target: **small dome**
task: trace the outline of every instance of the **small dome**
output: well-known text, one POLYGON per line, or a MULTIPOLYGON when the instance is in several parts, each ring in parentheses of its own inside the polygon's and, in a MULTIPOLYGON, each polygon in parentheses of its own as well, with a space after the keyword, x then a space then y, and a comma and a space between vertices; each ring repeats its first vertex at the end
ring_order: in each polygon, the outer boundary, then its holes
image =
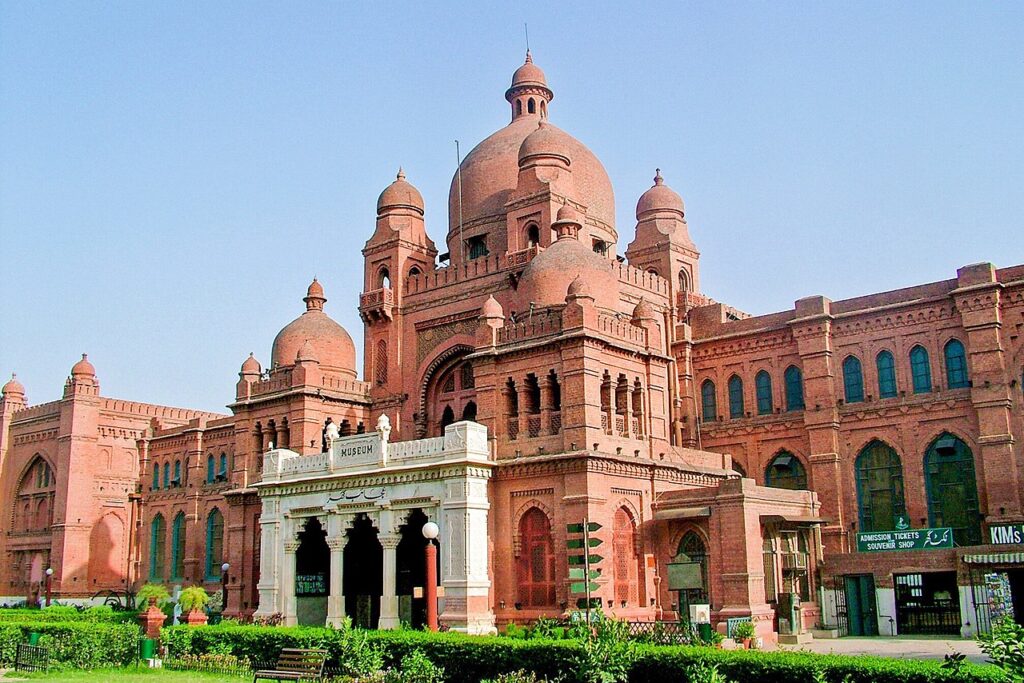
POLYGON ((645 299, 643 298, 635 305, 632 315, 634 321, 657 319, 657 314, 652 304, 645 299))
POLYGON ((578 276, 569 284, 567 291, 567 299, 570 297, 586 297, 593 298, 590 288, 582 277, 578 276))
POLYGON ((682 198, 668 186, 664 184, 664 180, 660 173, 660 169, 656 169, 656 174, 654 180, 654 185, 641 196, 637 204, 636 213, 637 221, 647 214, 656 211, 673 211, 684 217, 684 204, 682 198))
POLYGON ((309 339, 306 339, 298 351, 295 360, 296 362, 309 361, 319 362, 313 345, 309 339))
POLYGON ((526 308, 531 303, 540 306, 559 305, 564 303, 571 284, 578 279, 577 292, 582 287, 588 288, 594 295, 595 303, 603 308, 615 310, 618 305, 618 279, 614 272, 612 263, 576 239, 569 237, 563 237, 544 250, 527 265, 522 274, 518 289, 521 305, 526 308))
POLYGON ((511 89, 524 86, 538 86, 547 87, 546 78, 542 69, 533 63, 532 54, 527 49, 526 58, 524 64, 517 69, 512 76, 511 89))
POLYGON ((556 222, 572 222, 579 223, 581 222, 579 214, 573 207, 567 204, 564 204, 558 211, 556 215, 556 222))
POLYGON ((12 373, 11 379, 0 389, 0 394, 5 395, 13 395, 24 396, 25 389, 21 382, 17 380, 16 375, 12 373))
POLYGON ((422 215, 424 211, 424 202, 421 194, 413 185, 406 181, 404 171, 400 168, 396 178, 379 196, 377 204, 377 214, 382 215, 387 209, 411 209, 422 215))
POLYGON ((487 318, 493 318, 504 317, 503 309, 499 302, 492 296, 488 297, 481 308, 481 312, 480 317, 487 318))
POLYGON ((357 377, 355 345, 349 333, 340 325, 323 312, 323 306, 326 301, 322 286, 314 279, 309 288, 305 299, 307 311, 284 327, 275 338, 272 348, 271 368, 293 365, 307 341, 311 347, 309 353, 314 356, 324 368, 337 371, 352 378, 357 377))
POLYGON ((250 353, 248 358, 243 363, 241 366, 241 374, 261 374, 261 365, 255 358, 253 353, 250 353))
POLYGON ((82 359, 73 366, 71 370, 71 375, 76 378, 81 377, 95 377, 95 368, 87 358, 87 354, 83 353, 82 355, 82 359))
POLYGON ((567 165, 571 164, 571 156, 572 145, 570 136, 545 121, 541 120, 537 128, 524 139, 518 151, 518 163, 521 167, 523 162, 532 157, 555 157, 567 165))

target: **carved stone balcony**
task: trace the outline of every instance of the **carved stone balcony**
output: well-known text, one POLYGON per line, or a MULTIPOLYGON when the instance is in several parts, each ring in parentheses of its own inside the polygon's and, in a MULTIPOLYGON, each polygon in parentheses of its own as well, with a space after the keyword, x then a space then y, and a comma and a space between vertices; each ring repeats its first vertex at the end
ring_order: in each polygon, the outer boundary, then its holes
POLYGON ((392 312, 394 304, 394 295, 391 288, 381 288, 360 294, 359 312, 363 321, 369 323, 384 321, 390 322, 393 318, 392 312))

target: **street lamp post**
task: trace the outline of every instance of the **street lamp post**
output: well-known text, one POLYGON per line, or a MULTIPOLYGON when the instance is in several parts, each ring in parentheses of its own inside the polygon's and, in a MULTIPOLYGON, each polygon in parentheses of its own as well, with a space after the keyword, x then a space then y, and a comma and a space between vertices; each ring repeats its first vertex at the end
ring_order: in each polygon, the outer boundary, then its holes
POLYGON ((440 532, 437 524, 433 522, 427 522, 422 529, 423 535, 427 541, 425 552, 426 569, 424 595, 426 600, 426 623, 428 630, 438 631, 437 592, 436 549, 434 542, 440 532))
POLYGON ((51 605, 51 586, 52 576, 54 572, 53 568, 47 568, 45 571, 46 580, 45 578, 45 606, 48 607, 51 605))
POLYGON ((228 572, 230 568, 230 564, 228 562, 224 562, 221 566, 222 578, 221 577, 222 585, 222 614, 227 612, 228 604, 228 572))

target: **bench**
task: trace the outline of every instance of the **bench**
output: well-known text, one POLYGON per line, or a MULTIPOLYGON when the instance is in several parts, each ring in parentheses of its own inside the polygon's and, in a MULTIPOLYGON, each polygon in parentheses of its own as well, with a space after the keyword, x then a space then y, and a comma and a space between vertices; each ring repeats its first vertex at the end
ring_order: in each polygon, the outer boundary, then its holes
POLYGON ((295 681, 321 681, 323 677, 323 671, 328 654, 326 650, 316 649, 303 649, 287 648, 282 650, 275 669, 259 670, 254 673, 253 683, 260 679, 295 681))

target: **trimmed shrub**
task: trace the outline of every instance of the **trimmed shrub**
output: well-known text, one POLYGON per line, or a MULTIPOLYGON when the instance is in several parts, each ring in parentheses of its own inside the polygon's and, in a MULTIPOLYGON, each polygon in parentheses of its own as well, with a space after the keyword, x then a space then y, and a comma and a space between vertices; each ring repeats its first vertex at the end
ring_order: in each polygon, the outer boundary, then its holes
POLYGON ((53 606, 41 609, 15 608, 0 608, 0 623, 9 622, 57 622, 136 623, 137 619, 135 612, 119 612, 106 605, 101 605, 80 610, 74 607, 66 606, 53 606))
POLYGON ((27 642, 29 633, 35 632, 41 634, 39 645, 50 649, 50 662, 59 667, 80 668, 86 669, 127 664, 135 660, 141 631, 137 625, 109 623, 75 622, 12 622, 0 623, 0 668, 13 666, 18 643, 27 642))

